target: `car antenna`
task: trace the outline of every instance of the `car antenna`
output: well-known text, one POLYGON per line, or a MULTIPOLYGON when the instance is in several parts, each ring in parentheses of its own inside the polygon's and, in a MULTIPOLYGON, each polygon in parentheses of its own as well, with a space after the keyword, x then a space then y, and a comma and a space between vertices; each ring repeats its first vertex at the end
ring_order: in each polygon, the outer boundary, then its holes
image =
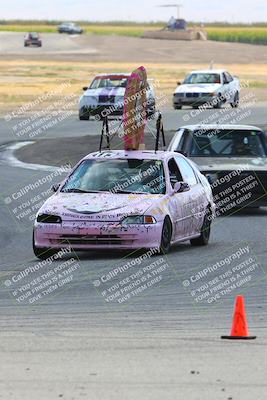
POLYGON ((110 151, 110 143, 109 126, 109 121, 107 116, 106 115, 103 119, 101 134, 99 149, 100 154, 102 151, 103 138, 105 134, 107 147, 110 151))
POLYGON ((163 144, 163 146, 166 146, 164 130, 162 118, 162 116, 161 112, 159 112, 156 124, 157 133, 156 135, 155 152, 159 151, 158 150, 159 145, 160 135, 161 133, 163 144))
POLYGON ((211 59, 209 68, 210 70, 214 69, 214 61, 212 60, 211 59))

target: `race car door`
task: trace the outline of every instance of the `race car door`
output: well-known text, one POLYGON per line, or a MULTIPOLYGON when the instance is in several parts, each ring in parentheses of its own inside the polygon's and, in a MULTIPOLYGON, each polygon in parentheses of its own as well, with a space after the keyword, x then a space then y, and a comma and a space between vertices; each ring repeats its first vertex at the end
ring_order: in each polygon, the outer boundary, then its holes
POLYGON ((190 188, 188 192, 188 201, 187 208, 188 220, 190 221, 189 228, 189 236, 193 235, 199 232, 202 226, 205 213, 206 203, 206 197, 204 189, 202 185, 189 162, 185 159, 177 156, 175 160, 178 166, 180 172, 182 176, 182 180, 188 184, 190 188))
MULTIPOLYGON (((173 228, 174 232, 173 237, 175 240, 185 238, 190 236, 192 215, 191 214, 191 210, 192 206, 190 204, 191 199, 190 190, 183 192, 176 193, 170 197, 169 204, 169 209, 171 210, 171 214, 173 222, 173 228)), ((175 183, 183 181, 183 178, 176 162, 174 158, 171 158, 168 163, 168 167, 171 186, 174 189, 175 183)))

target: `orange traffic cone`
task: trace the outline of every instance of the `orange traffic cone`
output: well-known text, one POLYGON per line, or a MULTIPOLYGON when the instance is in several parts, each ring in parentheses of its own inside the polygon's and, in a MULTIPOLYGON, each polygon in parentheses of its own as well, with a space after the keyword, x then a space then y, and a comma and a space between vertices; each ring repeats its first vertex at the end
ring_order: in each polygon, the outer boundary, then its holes
POLYGON ((256 336, 249 336, 248 324, 247 323, 245 307, 244 297, 240 295, 236 297, 235 308, 231 333, 230 336, 221 336, 221 339, 241 339, 245 340, 256 339, 256 336))

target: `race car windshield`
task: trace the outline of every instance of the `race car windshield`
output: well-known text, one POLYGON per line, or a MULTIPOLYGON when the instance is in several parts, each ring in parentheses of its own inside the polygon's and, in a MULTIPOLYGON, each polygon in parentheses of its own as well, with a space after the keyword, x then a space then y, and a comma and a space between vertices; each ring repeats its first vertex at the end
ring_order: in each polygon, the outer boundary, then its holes
POLYGON ((219 83, 221 82, 220 78, 220 74, 214 73, 193 73, 186 77, 185 81, 184 79, 184 84, 212 84, 219 83))
POLYGON ((126 88, 127 84, 127 77, 123 78, 95 78, 90 86, 90 89, 107 88, 115 88, 122 87, 126 88))
POLYGON ((216 129, 212 130, 200 130, 192 133, 193 139, 191 144, 190 155, 198 157, 266 157, 266 149, 264 143, 263 133, 259 131, 241 130, 227 130, 216 129))
POLYGON ((98 192, 125 193, 158 194, 164 194, 166 190, 164 173, 162 161, 158 160, 120 159, 114 160, 84 160, 73 173, 61 190, 63 192, 75 193, 98 192))

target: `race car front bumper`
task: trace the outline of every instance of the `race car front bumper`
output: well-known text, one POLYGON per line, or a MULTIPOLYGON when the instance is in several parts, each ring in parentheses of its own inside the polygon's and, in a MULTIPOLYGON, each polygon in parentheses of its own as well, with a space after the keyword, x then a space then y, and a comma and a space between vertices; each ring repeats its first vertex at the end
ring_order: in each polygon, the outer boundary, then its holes
POLYGON ((41 248, 54 248, 58 249, 70 247, 75 250, 98 249, 128 249, 151 248, 159 248, 161 242, 162 222, 158 222, 154 224, 135 224, 123 225, 120 223, 109 222, 105 223, 93 222, 83 222, 81 225, 81 221, 67 221, 60 224, 44 223, 35 222, 34 231, 34 242, 36 247, 41 248))
POLYGON ((193 106, 202 105, 207 103, 211 105, 216 105, 217 100, 217 96, 212 95, 205 93, 177 93, 173 95, 173 105, 174 107, 185 106, 193 106))
POLYGON ((88 114, 88 116, 99 117, 99 119, 104 119, 105 117, 116 116, 122 116, 123 114, 123 107, 119 106, 117 108, 114 104, 112 105, 104 105, 98 106, 100 105, 93 106, 95 105, 87 106, 82 106, 79 111, 79 114, 82 115, 88 114))

